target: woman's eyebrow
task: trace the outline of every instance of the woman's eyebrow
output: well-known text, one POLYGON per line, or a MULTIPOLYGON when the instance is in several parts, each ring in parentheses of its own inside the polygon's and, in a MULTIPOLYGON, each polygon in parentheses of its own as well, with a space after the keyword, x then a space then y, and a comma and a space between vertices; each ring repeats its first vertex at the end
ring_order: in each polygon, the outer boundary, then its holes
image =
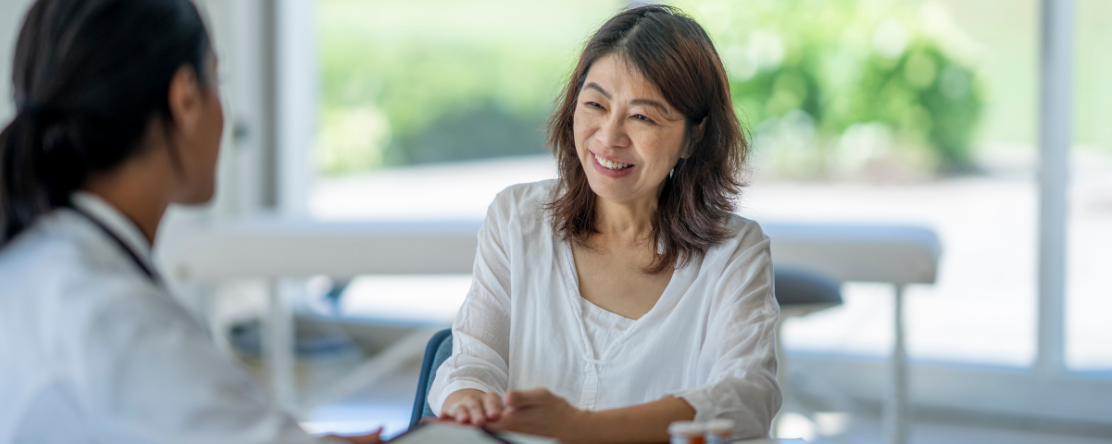
POLYGON ((667 115, 671 114, 669 110, 665 105, 658 101, 650 99, 634 99, 629 102, 632 105, 644 105, 654 107, 660 110, 663 114, 667 115))
MULTIPOLYGON (((644 105, 656 108, 667 117, 671 115, 669 108, 659 101, 651 99, 634 99, 629 102, 632 105, 644 105)), ((584 89, 591 89, 595 90, 605 97, 608 100, 612 100, 612 96, 608 92, 595 82, 587 82, 584 87, 584 89)))
POLYGON ((601 94, 608 100, 612 99, 611 95, 601 87, 601 86, 594 82, 589 82, 585 85, 585 89, 592 89, 596 90, 601 94))

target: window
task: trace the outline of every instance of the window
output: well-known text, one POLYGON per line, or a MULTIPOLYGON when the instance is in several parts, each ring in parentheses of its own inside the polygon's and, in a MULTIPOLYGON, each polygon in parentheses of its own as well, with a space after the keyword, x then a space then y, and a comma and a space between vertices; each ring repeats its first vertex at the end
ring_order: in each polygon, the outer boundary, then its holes
POLYGON ((1112 41, 1112 32, 1102 18, 1112 14, 1112 3, 1093 0, 1077 1, 1075 63, 1075 146, 1072 155, 1072 166, 1068 236, 1066 320, 1066 363, 1069 369, 1112 376, 1112 344, 1103 338, 1112 338, 1112 324, 1106 315, 1112 311, 1112 283, 1107 278, 1107 271, 1112 269, 1112 124, 1112 81, 1112 59, 1107 50, 1112 41))
MULTIPOLYGON (((1034 185, 1038 39, 1038 10, 1036 2, 862 2, 758 1, 741 4, 716 0, 694 0, 680 3, 708 27, 730 71, 735 99, 755 136, 757 171, 742 214, 757 220, 790 220, 912 223, 933 228, 943 240, 943 255, 937 284, 909 289, 907 305, 909 352, 913 359, 1011 366, 1029 366, 1035 358, 1036 189, 1034 185)), ((788 322, 784 340, 789 349, 884 356, 891 350, 891 290, 882 285, 847 284, 845 306, 788 322)))
POLYGON ((312 214, 327 219, 402 217, 481 217, 497 192, 511 184, 555 177, 553 164, 544 148, 544 123, 587 35, 623 5, 617 1, 526 2, 509 0, 457 1, 382 1, 320 0, 316 7, 321 78, 320 129, 314 153, 318 177, 309 208, 312 214))
MULTIPOLYGON (((931 226, 943 239, 944 253, 937 285, 910 288, 907 307, 911 357, 921 360, 1026 368, 1035 361, 1037 340, 1037 155, 1040 10, 1038 1, 958 0, 857 2, 683 0, 674 2, 699 20, 710 32, 730 74, 736 104, 754 138, 752 186, 745 193, 740 214, 758 220, 897 222, 931 226)), ((321 78, 319 127, 314 153, 317 178, 309 203, 311 214, 321 219, 438 218, 480 218, 494 194, 509 184, 555 177, 553 162, 543 148, 543 121, 585 38, 624 2, 421 1, 417 2, 320 0, 315 7, 321 78)), ((1109 184, 1112 134, 1105 123, 1112 114, 1112 88, 1106 80, 1112 64, 1102 50, 1112 34, 1098 22, 1109 6, 1097 0, 1080 0, 1077 15, 1076 120, 1069 270, 1068 362, 1071 368, 1090 370, 1112 367, 1112 351, 1098 339, 1111 333, 1099 314, 1107 312, 1109 285, 1100 278, 1112 259, 1108 252, 1109 184)), ((878 285, 850 283, 844 306, 790 322, 784 337, 790 349, 885 357, 891 346, 890 290, 878 285)))
MULTIPOLYGON (((731 78, 733 96, 754 142, 752 185, 744 194, 740 214, 758 221, 889 222, 925 225, 940 233, 943 255, 937 284, 909 288, 906 309, 910 355, 928 383, 999 391, 1023 393, 1039 362, 1039 121, 1041 2, 1037 0, 852 0, 833 2, 810 0, 678 0, 673 2, 698 19, 712 36, 731 78)), ((543 124, 585 38, 626 2, 418 1, 317 0, 314 7, 319 68, 318 128, 312 152, 314 181, 308 199, 309 214, 320 220, 419 219, 479 219, 496 192, 511 184, 555 177, 554 163, 543 147, 543 124)), ((1074 133, 1068 256, 1066 361, 1069 370, 1106 374, 1112 366, 1112 350, 1101 338, 1109 337, 1109 284, 1102 278, 1112 261, 1109 231, 1112 160, 1112 101, 1112 63, 1106 54, 1111 31, 1100 23, 1110 7, 1100 0, 1078 0, 1075 18, 1074 133)), ((786 322, 784 340, 790 353, 850 361, 889 356, 892 338, 890 287, 848 282, 843 306, 786 322)), ((1004 397, 969 398, 953 388, 923 396, 936 406, 1035 415, 1044 414, 1033 391, 1030 405, 1004 405, 1004 397)), ((1079 402, 1067 417, 1086 418, 1100 406, 1079 402)), ((1081 387, 1065 384, 1053 395, 1074 402, 1081 387)), ((1106 393, 1111 387, 1095 381, 1084 387, 1106 393)), ((858 375, 856 388, 876 386, 858 375)), ((384 277, 381 286, 398 283, 384 277)))

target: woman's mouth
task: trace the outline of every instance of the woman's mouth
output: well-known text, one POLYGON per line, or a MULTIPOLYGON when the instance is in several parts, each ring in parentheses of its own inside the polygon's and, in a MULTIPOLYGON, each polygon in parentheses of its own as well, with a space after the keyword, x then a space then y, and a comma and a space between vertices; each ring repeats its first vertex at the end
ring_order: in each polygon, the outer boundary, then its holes
POLYGON ((621 170, 629 168, 634 165, 617 162, 611 161, 603 158, 595 154, 594 156, 597 162, 601 165, 611 170, 621 170))
POLYGON ((593 159, 591 163, 595 171, 602 176, 617 179, 630 175, 635 169, 635 165, 609 160, 593 153, 590 153, 593 159))

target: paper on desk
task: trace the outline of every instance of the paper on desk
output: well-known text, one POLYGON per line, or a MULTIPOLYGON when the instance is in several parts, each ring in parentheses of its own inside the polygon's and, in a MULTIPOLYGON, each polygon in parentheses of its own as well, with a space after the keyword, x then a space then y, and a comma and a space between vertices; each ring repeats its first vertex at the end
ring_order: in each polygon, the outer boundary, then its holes
MULTIPOLYGON (((389 441, 390 444, 442 444, 446 443, 457 444, 497 444, 498 442, 477 428, 444 423, 432 423, 421 426, 412 432, 408 432, 389 441)), ((500 432, 499 436, 515 444, 557 444, 558 440, 551 438, 507 432, 500 432)))

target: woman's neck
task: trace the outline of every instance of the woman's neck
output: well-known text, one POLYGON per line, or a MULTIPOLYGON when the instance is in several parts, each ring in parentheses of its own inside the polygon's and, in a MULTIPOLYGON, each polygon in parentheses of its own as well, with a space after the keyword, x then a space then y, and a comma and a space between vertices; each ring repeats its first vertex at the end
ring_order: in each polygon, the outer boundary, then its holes
POLYGON ((175 176, 165 149, 154 148, 148 150, 109 172, 98 174, 88 179, 82 189, 96 195, 114 207, 137 226, 147 240, 153 245, 162 218, 172 200, 172 181, 175 176))
POLYGON ((615 202, 599 197, 597 201, 597 208, 596 229, 605 237, 626 242, 643 242, 650 237, 658 206, 657 199, 651 198, 628 202, 615 202))

